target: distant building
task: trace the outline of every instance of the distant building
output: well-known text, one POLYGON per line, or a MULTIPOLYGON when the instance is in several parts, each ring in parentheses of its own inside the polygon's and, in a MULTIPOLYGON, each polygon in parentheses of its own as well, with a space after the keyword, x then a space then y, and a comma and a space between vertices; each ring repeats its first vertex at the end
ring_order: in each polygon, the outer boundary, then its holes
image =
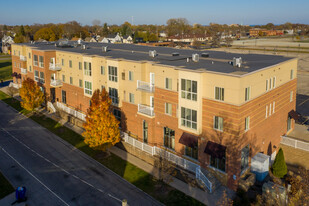
POLYGON ((124 36, 122 38, 123 43, 129 44, 133 43, 133 39, 132 36, 128 35, 124 36))
POLYGON ((85 40, 85 42, 97 42, 95 38, 91 37, 86 37, 85 40))
POLYGON ((208 35, 201 35, 195 34, 197 35, 179 35, 171 36, 167 38, 168 41, 181 42, 191 43, 195 40, 200 41, 207 41, 212 39, 212 37, 208 35))
POLYGON ((284 34, 283 30, 270 30, 259 28, 253 28, 255 29, 250 29, 249 32, 250 36, 256 37, 257 36, 279 36, 284 34))
POLYGON ((106 37, 107 41, 108 39, 110 43, 122 43, 122 39, 119 33, 115 34, 110 34, 106 37))

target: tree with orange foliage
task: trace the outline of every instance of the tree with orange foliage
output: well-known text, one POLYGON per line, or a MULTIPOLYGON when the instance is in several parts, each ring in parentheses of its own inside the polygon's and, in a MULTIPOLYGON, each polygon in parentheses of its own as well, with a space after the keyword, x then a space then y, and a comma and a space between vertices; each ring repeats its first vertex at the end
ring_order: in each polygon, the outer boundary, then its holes
POLYGON ((21 105, 24 109, 31 111, 38 107, 43 103, 44 99, 44 95, 39 86, 37 85, 35 81, 29 78, 28 78, 22 82, 22 86, 19 91, 19 93, 21 97, 22 100, 21 105))
POLYGON ((91 147, 96 149, 105 150, 110 147, 114 145, 120 141, 120 137, 119 122, 113 114, 111 110, 111 100, 108 94, 104 88, 102 92, 95 90, 91 99, 91 105, 87 112, 86 121, 83 126, 84 126, 85 131, 83 134, 85 143, 91 147))

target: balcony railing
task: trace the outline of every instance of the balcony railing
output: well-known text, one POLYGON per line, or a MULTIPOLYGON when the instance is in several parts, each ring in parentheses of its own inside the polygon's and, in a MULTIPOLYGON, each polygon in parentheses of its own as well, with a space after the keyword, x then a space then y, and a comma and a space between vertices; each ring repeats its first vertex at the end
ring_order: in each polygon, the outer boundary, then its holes
POLYGON ((60 65, 61 64, 57 64, 51 63, 49 65, 49 69, 53 71, 60 71, 62 69, 60 65))
POLYGON ((19 89, 23 86, 21 84, 17 84, 17 83, 10 82, 9 87, 13 87, 17 89, 19 89))
POLYGON ((75 109, 69 107, 62 103, 58 102, 56 104, 58 108, 66 112, 67 113, 72 115, 84 121, 86 121, 86 115, 80 112, 75 110, 75 109))
POLYGON ((153 116, 155 115, 154 112, 154 108, 152 107, 140 104, 138 104, 138 112, 149 116, 153 116))
POLYGON ((154 85, 147 82, 142 82, 144 81, 137 80, 137 89, 138 89, 149 92, 154 92, 154 85))
POLYGON ((59 80, 51 80, 50 85, 50 86, 54 87, 58 87, 62 86, 62 81, 58 79, 59 80))
POLYGON ((20 56, 20 60, 22 61, 26 61, 27 59, 25 56, 21 55, 20 56))
POLYGON ((27 69, 23 68, 21 68, 21 73, 23 74, 27 74, 27 69))

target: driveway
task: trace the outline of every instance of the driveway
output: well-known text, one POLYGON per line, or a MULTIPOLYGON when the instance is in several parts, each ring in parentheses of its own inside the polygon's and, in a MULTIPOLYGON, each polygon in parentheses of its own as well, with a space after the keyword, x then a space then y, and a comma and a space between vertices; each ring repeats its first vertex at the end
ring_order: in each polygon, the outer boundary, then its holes
POLYGON ((0 100, 0 170, 15 187, 20 186, 26 186, 28 199, 27 201, 28 205, 99 205, 121 205, 122 199, 127 199, 129 205, 162 205, 160 203, 142 191, 126 181, 102 165, 75 148, 68 143, 31 120, 18 113, 0 100))

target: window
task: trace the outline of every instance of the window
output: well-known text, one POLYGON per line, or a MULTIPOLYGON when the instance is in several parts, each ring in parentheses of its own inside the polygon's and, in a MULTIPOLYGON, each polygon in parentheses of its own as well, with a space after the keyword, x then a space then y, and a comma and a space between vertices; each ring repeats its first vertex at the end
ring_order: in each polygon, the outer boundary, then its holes
POLYGON ((84 62, 84 74, 90 76, 91 76, 91 63, 89 62, 84 62))
POLYGON ((35 70, 34 73, 35 81, 37 81, 38 83, 39 79, 39 71, 35 70))
POLYGON ((276 77, 273 77, 273 88, 277 87, 276 86, 276 77))
POLYGON ((290 94, 290 102, 294 101, 293 100, 293 91, 291 91, 290 94))
POLYGON ((143 124, 143 139, 144 143, 146 143, 147 145, 148 141, 148 124, 144 119, 143 124))
POLYGON ((164 127, 164 146, 170 149, 174 150, 175 148, 175 131, 167 127, 164 127))
POLYGON ((165 114, 172 115, 172 104, 170 103, 165 103, 165 114))
POLYGON ((125 72, 122 72, 122 80, 125 80, 125 72))
POLYGON ((192 100, 197 101, 197 81, 194 81, 185 79, 181 79, 181 94, 182 98, 192 100))
POLYGON ((214 129, 221 131, 223 131, 223 118, 218 116, 215 116, 214 119, 214 129))
POLYGON ((118 82, 117 67, 109 66, 108 65, 109 73, 109 81, 111 81, 118 82))
POLYGON ((66 91, 62 90, 62 102, 66 104, 66 91))
POLYGON ((189 109, 182 107, 181 108, 181 125, 186 127, 191 128, 196 130, 197 128, 197 112, 198 111, 189 109))
POLYGON ((28 53, 28 58, 31 59, 31 53, 28 53))
POLYGON ((197 146, 193 147, 194 148, 187 146, 185 146, 185 155, 189 157, 197 160, 198 158, 198 151, 197 146))
POLYGON ((134 94, 130 93, 129 94, 129 102, 134 104, 134 94))
POLYGON ((271 114, 272 110, 271 111, 272 104, 270 104, 269 107, 269 116, 271 116, 272 112, 271 114))
POLYGON ((172 90, 172 79, 170 78, 166 78, 165 81, 165 88, 171 90, 172 90))
POLYGON ((248 168, 249 166, 249 155, 250 149, 248 144, 247 146, 242 149, 241 152, 241 172, 242 172, 248 168))
POLYGON ((79 87, 83 87, 83 82, 80 78, 79 81, 79 87))
POLYGON ((44 57, 43 56, 39 56, 39 67, 43 67, 42 68, 44 67, 44 57))
POLYGON ((128 74, 130 82, 131 81, 133 81, 134 80, 133 71, 129 71, 128 74))
POLYGON ((44 72, 40 72, 40 78, 39 82, 41 83, 45 83, 44 72))
POLYGON ((292 128, 292 121, 290 116, 288 116, 287 123, 287 131, 290 131, 292 128))
POLYGON ((290 74, 290 79, 292 80, 294 77, 294 71, 295 70, 291 69, 290 74))
POLYGON ((82 62, 79 62, 79 70, 82 70, 82 62))
POLYGON ((32 71, 32 67, 30 65, 29 67, 29 71, 31 72, 32 71))
POLYGON ((70 83, 72 86, 73 82, 73 77, 70 77, 70 83))
POLYGON ((249 116, 245 118, 245 131, 249 130, 250 126, 250 117, 249 116))
POLYGON ((245 88, 245 101, 248 101, 250 98, 250 87, 246 87, 248 88, 245 88))
POLYGON ((266 91, 268 91, 268 78, 266 81, 266 91))
POLYGON ((65 82, 65 75, 62 75, 62 81, 65 82))
POLYGON ((101 66, 101 75, 105 75, 105 67, 103 66, 101 66))
POLYGON ((85 88, 84 89, 86 94, 92 95, 92 83, 87 81, 85 81, 85 88))
POLYGON ((36 55, 34 55, 33 61, 33 65, 36 66, 38 66, 38 56, 36 55))
POLYGON ((275 111, 275 101, 273 101, 273 114, 275 111))
POLYGON ((113 112, 114 115, 118 121, 121 121, 121 111, 117 109, 114 109, 113 112))
POLYGON ((272 78, 270 78, 269 81, 269 90, 273 89, 272 88, 272 78))
POLYGON ((268 106, 266 104, 266 114, 265 118, 269 117, 268 116, 268 106))
POLYGON ((218 100, 224 101, 224 88, 216 87, 215 88, 215 99, 218 100))
POLYGON ((64 66, 64 59, 61 59, 61 65, 64 66))
POLYGON ((72 68, 72 60, 69 60, 69 67, 72 68))
POLYGON ((225 172, 225 154, 224 157, 220 158, 215 157, 211 156, 210 157, 210 166, 219 170, 225 172))
POLYGON ((118 100, 118 90, 114 88, 110 88, 109 86, 109 97, 111 98, 112 102, 112 103, 117 105, 119 103, 118 100))

